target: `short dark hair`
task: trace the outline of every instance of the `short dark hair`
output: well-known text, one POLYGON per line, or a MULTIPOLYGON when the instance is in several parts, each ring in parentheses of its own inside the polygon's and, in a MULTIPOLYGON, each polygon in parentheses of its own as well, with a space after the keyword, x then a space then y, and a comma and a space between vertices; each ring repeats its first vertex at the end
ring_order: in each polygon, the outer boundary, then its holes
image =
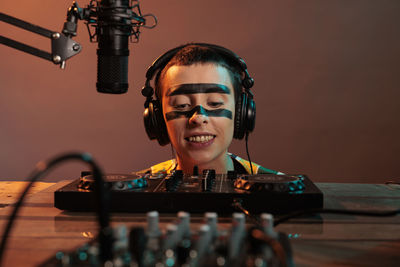
POLYGON ((168 69, 174 65, 181 66, 189 66, 195 64, 201 64, 212 63, 223 67, 227 69, 230 76, 234 91, 235 103, 242 90, 241 78, 242 74, 241 71, 236 67, 236 63, 231 59, 227 58, 219 53, 214 49, 210 47, 199 45, 194 45, 189 44, 184 47, 175 54, 162 70, 158 72, 155 81, 155 92, 157 99, 161 101, 162 82, 168 69))

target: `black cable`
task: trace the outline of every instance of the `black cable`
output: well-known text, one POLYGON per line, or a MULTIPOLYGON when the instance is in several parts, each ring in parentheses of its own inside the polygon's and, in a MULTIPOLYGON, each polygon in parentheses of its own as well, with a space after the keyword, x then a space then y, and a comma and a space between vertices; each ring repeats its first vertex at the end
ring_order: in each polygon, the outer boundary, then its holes
POLYGON ((248 147, 248 140, 249 132, 246 132, 245 138, 246 150, 247 155, 249 163, 250 163, 251 172, 252 176, 254 174, 253 172, 253 168, 252 161, 251 161, 249 152, 248 147))
POLYGON ((389 180, 389 181, 384 182, 384 184, 389 185, 391 184, 400 185, 400 181, 389 180))
POLYGON ((241 200, 235 199, 234 198, 232 205, 233 207, 239 211, 243 212, 249 219, 253 221, 253 223, 257 226, 262 227, 262 224, 259 218, 251 213, 246 209, 243 206, 241 202, 241 200))
MULTIPOLYGON (((309 209, 307 210, 300 210, 283 216, 279 218, 274 220, 274 227, 293 218, 305 215, 324 213, 333 214, 337 214, 363 216, 388 217, 393 216, 400 214, 400 209, 396 210, 386 211, 376 211, 354 210, 328 209, 309 209)), ((255 225, 261 226, 261 223, 257 216, 254 215, 244 208, 240 200, 234 198, 232 205, 235 209, 243 212, 247 216, 255 223, 255 225)))
POLYGON ((390 189, 395 190, 400 190, 399 184, 400 186, 400 179, 399 181, 389 180, 390 181, 386 181, 384 184, 388 186, 390 189))
POLYGON ((100 227, 99 235, 100 243, 100 254, 104 262, 108 260, 112 259, 112 243, 111 230, 109 227, 109 210, 108 206, 109 200, 109 192, 104 186, 101 169, 99 167, 95 162, 90 154, 84 153, 68 153, 55 157, 47 162, 41 161, 36 165, 36 167, 28 177, 27 181, 31 182, 26 186, 8 219, 8 221, 4 229, 0 246, 0 265, 1 265, 7 241, 13 225, 13 223, 17 217, 18 212, 23 203, 25 197, 34 183, 45 174, 58 164, 67 160, 80 160, 85 162, 90 165, 95 180, 96 190, 96 195, 98 199, 98 219, 100 227))
POLYGON ((291 213, 280 218, 275 220, 274 225, 275 226, 276 226, 290 219, 301 216, 306 215, 323 213, 338 214, 345 214, 349 215, 366 216, 387 217, 394 216, 398 214, 400 214, 400 209, 396 210, 388 211, 373 211, 355 210, 351 210, 329 209, 309 209, 307 210, 302 210, 291 213))

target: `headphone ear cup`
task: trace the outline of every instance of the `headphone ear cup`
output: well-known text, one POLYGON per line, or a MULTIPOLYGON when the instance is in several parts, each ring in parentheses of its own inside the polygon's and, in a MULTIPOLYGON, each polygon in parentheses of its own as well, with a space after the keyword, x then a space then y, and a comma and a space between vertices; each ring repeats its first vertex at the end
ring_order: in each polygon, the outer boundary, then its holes
POLYGON ((246 93, 242 92, 237 102, 235 112, 234 138, 239 139, 243 139, 244 135, 248 132, 250 133, 254 130, 255 126, 256 109, 255 102, 253 98, 249 98, 246 93))
POLYGON ((246 94, 242 92, 237 100, 237 103, 235 109, 234 133, 234 138, 237 139, 243 139, 245 132, 245 126, 244 124, 246 112, 247 102, 247 96, 246 94))
POLYGON ((147 109, 146 107, 143 114, 143 119, 146 132, 150 140, 152 140, 156 139, 156 136, 154 132, 154 127, 152 118, 153 110, 153 103, 149 102, 147 109))
POLYGON ((247 106, 245 122, 246 122, 246 130, 247 132, 251 132, 253 131, 255 127, 256 113, 256 107, 254 99, 250 97, 247 97, 247 106))
POLYGON ((145 129, 148 136, 151 140, 157 139, 157 140, 161 146, 167 145, 170 142, 165 123, 163 116, 162 111, 157 100, 152 100, 147 107, 144 112, 143 116, 145 129))

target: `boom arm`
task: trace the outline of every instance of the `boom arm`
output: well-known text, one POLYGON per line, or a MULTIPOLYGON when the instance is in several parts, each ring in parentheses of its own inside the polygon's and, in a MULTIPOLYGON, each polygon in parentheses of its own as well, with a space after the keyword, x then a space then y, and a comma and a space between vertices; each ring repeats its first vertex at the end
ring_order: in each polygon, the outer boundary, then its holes
POLYGON ((51 53, 42 50, 8 38, 0 35, 0 43, 5 45, 16 49, 53 62, 55 64, 60 64, 61 69, 64 69, 66 60, 73 56, 77 54, 81 51, 81 45, 70 38, 71 35, 67 35, 63 33, 55 32, 13 17, 0 12, 0 20, 15 26, 51 39, 51 53))

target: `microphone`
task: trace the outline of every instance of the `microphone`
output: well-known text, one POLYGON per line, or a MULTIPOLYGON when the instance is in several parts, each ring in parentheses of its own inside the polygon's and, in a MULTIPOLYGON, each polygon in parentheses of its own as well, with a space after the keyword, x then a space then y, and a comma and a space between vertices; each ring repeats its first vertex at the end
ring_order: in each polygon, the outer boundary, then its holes
POLYGON ((103 0, 98 3, 97 12, 98 17, 96 31, 98 43, 97 56, 98 56, 97 67, 97 81, 96 86, 98 92, 102 93, 119 94, 126 93, 128 89, 128 62, 129 50, 128 45, 132 27, 132 11, 129 5, 129 0, 103 0))
POLYGON ((130 41, 139 42, 140 27, 152 29, 157 25, 157 18, 152 14, 148 14, 142 15, 139 4, 139 0, 91 0, 87 8, 80 8, 75 0, 67 13, 67 19, 62 30, 63 34, 69 37, 76 36, 77 23, 78 19, 85 20, 91 42, 98 42, 98 46, 97 53, 98 57, 97 64, 97 91, 101 93, 120 94, 127 92, 128 86, 128 64, 129 50, 128 46, 130 41), (150 26, 146 25, 146 17, 152 17, 154 20, 154 24, 150 26), (95 27, 95 32, 90 31, 95 27))

